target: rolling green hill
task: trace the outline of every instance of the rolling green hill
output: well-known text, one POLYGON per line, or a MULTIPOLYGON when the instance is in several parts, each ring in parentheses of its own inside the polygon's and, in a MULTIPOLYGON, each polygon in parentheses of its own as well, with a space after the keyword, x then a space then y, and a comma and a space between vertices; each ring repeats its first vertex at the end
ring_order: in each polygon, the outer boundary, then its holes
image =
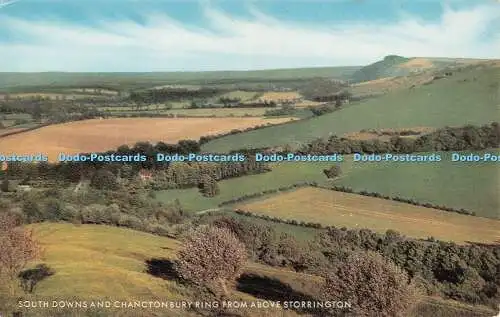
POLYGON ((429 69, 438 70, 445 68, 474 63, 482 60, 472 59, 438 58, 415 57, 410 58, 394 55, 388 55, 381 60, 363 67, 353 73, 351 80, 354 82, 361 82, 375 80, 380 78, 404 76, 414 73, 420 73, 429 69))
POLYGON ((387 55, 384 59, 363 67, 355 72, 352 77, 352 81, 357 82, 367 81, 385 77, 398 76, 402 76, 408 74, 408 70, 394 67, 410 60, 411 59, 400 56, 394 55, 387 55))
POLYGON ((413 89, 405 89, 359 103, 354 103, 338 111, 321 116, 291 123, 232 135, 217 139, 207 143, 201 148, 205 151, 216 152, 223 152, 245 148, 256 148, 276 146, 288 144, 292 145, 310 141, 319 137, 325 137, 332 134, 341 135, 347 132, 356 132, 364 129, 428 127, 460 126, 466 124, 480 125, 500 119, 500 95, 499 91, 500 68, 467 68, 448 77, 436 80, 429 84, 420 86, 413 89))

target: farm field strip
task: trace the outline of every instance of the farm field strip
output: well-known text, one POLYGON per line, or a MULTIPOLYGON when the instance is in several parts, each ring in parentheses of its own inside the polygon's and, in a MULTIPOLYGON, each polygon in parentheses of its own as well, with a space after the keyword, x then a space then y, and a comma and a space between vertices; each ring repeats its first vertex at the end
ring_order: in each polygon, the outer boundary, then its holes
POLYGON ((228 132, 234 129, 241 129, 269 123, 274 124, 289 121, 290 118, 265 119, 251 117, 253 118, 131 118, 109 119, 102 120, 96 119, 52 125, 35 130, 5 137, 0 140, 0 150, 7 153, 46 153, 51 161, 56 160, 59 152, 63 152, 75 154, 85 152, 108 151, 124 144, 132 145, 140 141, 174 143, 184 139, 198 140, 202 136, 211 135, 228 132))
POLYGON ((163 109, 155 110, 151 109, 143 110, 138 111, 129 109, 125 110, 110 111, 110 116, 117 115, 132 115, 140 113, 146 113, 168 115, 168 114, 186 116, 194 117, 199 116, 206 116, 225 117, 232 116, 236 117, 253 116, 258 116, 262 117, 267 110, 277 109, 276 108, 266 107, 261 107, 259 108, 221 108, 179 109, 175 109, 167 110, 163 109))
POLYGON ((392 201, 316 188, 302 188, 295 191, 276 195, 263 200, 239 204, 235 208, 285 219, 294 219, 299 221, 312 222, 354 228, 368 228, 380 232, 384 232, 389 229, 394 229, 407 235, 419 238, 426 238, 432 236, 441 240, 452 240, 459 243, 464 243, 468 241, 481 242, 500 242, 500 221, 486 218, 469 216, 428 208, 415 206, 392 201))

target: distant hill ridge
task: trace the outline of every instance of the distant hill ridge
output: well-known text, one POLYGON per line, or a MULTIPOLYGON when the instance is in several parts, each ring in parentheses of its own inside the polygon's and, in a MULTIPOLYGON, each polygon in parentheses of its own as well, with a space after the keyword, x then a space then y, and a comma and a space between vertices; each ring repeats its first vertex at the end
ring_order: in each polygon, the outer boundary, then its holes
POLYGON ((408 62, 412 59, 396 55, 387 55, 384 59, 368 65, 363 67, 355 72, 352 76, 352 82, 360 82, 373 80, 385 77, 402 76, 406 75, 410 73, 412 69, 411 67, 397 67, 400 65, 408 62))
POLYGON ((352 83, 357 83, 391 77, 404 76, 414 73, 419 73, 431 69, 436 69, 438 70, 450 67, 477 63, 486 60, 466 58, 444 58, 422 57, 406 57, 395 55, 386 55, 383 59, 360 68, 352 74, 351 79, 352 83))

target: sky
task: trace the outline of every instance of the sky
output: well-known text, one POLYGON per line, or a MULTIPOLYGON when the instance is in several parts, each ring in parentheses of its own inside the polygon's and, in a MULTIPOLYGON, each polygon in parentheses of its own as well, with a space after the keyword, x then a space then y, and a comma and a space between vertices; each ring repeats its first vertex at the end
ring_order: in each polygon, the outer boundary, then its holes
POLYGON ((206 71, 365 65, 394 54, 409 57, 445 57, 500 58, 500 0, 358 0, 270 0, 266 1, 250 0, 203 1, 176 0, 0 0, 0 72, 40 72, 47 71, 94 72, 206 71))

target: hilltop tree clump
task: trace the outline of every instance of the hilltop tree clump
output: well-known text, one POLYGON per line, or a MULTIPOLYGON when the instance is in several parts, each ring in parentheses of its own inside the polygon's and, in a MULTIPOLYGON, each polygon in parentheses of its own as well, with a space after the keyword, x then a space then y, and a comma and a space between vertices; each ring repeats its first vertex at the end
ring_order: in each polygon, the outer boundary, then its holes
POLYGON ((351 307, 349 313, 353 316, 407 316, 407 312, 411 309, 417 298, 418 293, 416 287, 410 282, 407 274, 393 263, 385 259, 379 254, 372 252, 359 252, 351 255, 331 274, 327 275, 323 293, 328 300, 342 300, 350 303, 351 307))
POLYGON ((178 254, 178 261, 176 267, 177 271, 182 278, 195 284, 206 287, 218 296, 228 294, 227 286, 239 276, 247 258, 247 252, 243 243, 228 229, 209 226, 199 228, 192 234, 187 239, 182 250, 178 254))

